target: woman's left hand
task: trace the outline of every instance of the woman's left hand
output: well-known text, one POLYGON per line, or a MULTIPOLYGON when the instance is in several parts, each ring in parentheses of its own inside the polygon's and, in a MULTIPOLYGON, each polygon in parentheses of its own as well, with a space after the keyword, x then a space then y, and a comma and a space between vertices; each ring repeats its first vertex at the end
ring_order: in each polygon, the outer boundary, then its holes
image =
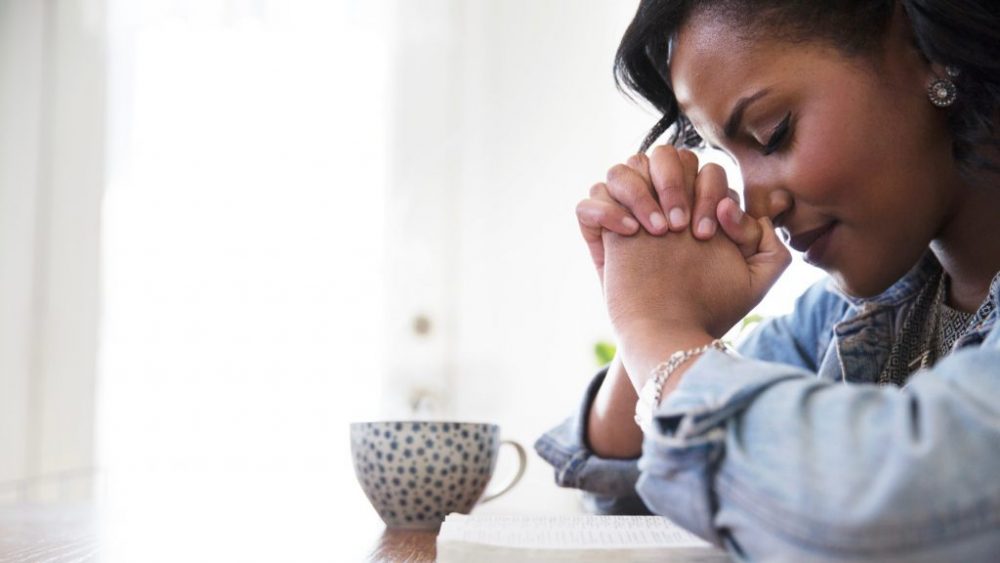
MULTIPOLYGON (((779 240, 769 219, 755 219, 744 213, 733 200, 726 198, 718 203, 717 214, 721 230, 708 240, 697 240, 689 230, 657 236, 642 231, 635 235, 625 237, 605 230, 603 237, 605 251, 604 290, 610 319, 620 340, 627 339, 630 335, 677 331, 702 331, 717 338, 722 336, 759 302, 791 261, 790 253, 779 240)), ((727 182, 721 167, 708 164, 699 173, 694 182, 727 182)))

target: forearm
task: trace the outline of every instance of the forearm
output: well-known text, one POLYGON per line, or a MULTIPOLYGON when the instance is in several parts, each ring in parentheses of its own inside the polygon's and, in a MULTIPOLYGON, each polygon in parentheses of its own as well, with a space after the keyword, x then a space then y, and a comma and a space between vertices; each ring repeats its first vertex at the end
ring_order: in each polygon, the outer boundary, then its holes
POLYGON ((634 421, 635 406, 637 399, 637 394, 623 366, 620 356, 616 356, 608 370, 607 374, 594 400, 588 417, 587 430, 587 439, 593 452, 599 456, 607 458, 626 459, 638 457, 641 453, 642 433, 634 421))
MULTIPOLYGON (((652 331, 636 335, 621 344, 620 354, 615 357, 595 398, 588 417, 587 438, 592 450, 601 457, 623 459, 636 458, 641 454, 643 434, 634 420, 638 390, 643 386, 655 366, 664 361, 674 352, 699 346, 711 341, 712 337, 702 332, 680 331, 663 334, 652 331), (626 371, 625 364, 635 367, 626 371)), ((663 390, 664 397, 679 383, 687 366, 682 364, 674 373, 663 390)))

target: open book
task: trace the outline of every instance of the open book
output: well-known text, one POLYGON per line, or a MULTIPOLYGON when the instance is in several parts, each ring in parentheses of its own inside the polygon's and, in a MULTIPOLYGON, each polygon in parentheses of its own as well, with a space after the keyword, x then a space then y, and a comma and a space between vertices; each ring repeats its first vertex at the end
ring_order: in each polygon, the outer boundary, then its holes
POLYGON ((437 562, 442 562, 577 561, 728 561, 726 554, 662 517, 652 516, 521 516, 467 515, 452 513, 447 516, 437 537, 437 562))

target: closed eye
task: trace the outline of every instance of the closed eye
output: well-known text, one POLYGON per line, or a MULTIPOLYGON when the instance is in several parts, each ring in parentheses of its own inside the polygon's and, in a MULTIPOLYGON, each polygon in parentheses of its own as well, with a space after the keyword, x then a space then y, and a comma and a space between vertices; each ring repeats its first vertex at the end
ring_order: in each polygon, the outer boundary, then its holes
POLYGON ((788 136, 790 130, 791 112, 789 112, 781 122, 773 129, 769 139, 766 144, 761 148, 764 155, 770 155, 779 149, 788 136))

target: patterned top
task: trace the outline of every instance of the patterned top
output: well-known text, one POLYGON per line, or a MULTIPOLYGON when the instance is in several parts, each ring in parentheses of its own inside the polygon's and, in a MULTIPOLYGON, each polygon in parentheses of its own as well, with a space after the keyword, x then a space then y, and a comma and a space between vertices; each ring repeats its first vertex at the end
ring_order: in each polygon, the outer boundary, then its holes
POLYGON ((883 368, 878 381, 880 385, 893 385, 902 386, 911 375, 920 369, 929 368, 939 359, 949 354, 958 340, 964 335, 981 319, 986 317, 993 308, 992 300, 986 299, 975 313, 968 313, 951 308, 945 303, 949 279, 943 270, 920 291, 913 306, 903 322, 903 326, 898 338, 893 343, 888 360, 883 368))

